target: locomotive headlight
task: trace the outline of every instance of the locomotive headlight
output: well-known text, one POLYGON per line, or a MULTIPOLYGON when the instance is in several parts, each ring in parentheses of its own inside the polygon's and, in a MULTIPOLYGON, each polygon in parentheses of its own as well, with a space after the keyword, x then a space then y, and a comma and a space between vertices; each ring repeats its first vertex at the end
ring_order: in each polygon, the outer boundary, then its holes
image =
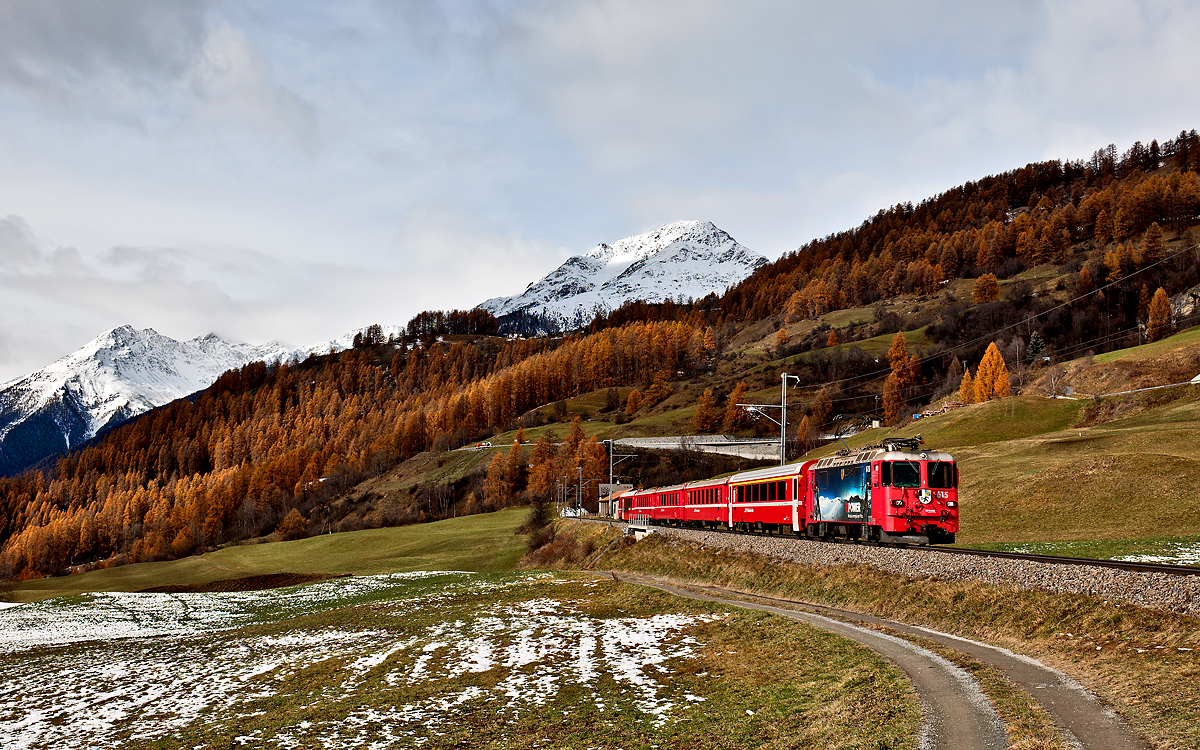
POLYGON ((951 508, 955 508, 959 504, 955 501, 947 501, 946 503, 946 507, 951 508))

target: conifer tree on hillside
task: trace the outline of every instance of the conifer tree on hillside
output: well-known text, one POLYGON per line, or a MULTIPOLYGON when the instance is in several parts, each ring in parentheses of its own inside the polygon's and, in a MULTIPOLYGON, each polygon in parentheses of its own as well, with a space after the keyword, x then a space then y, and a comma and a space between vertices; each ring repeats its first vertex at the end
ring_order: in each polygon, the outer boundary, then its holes
POLYGON ((996 345, 993 341, 988 347, 978 367, 974 381, 974 402, 983 403, 992 399, 1007 397, 1009 393, 1008 370, 996 345))
POLYGON ((894 425, 899 422, 904 401, 901 383, 896 371, 892 371, 884 382, 883 400, 884 418, 887 425, 894 425))
POLYGON ((1114 249, 1104 253, 1105 265, 1108 270, 1106 281, 1112 283, 1119 281, 1123 275, 1122 267, 1125 261, 1125 254, 1123 245, 1117 244, 1114 249))
POLYGON ((987 273, 977 278, 973 286, 972 299, 972 304, 980 304, 998 299, 999 294, 999 285, 996 276, 992 273, 987 273))
POLYGON ((1107 209, 1101 209, 1096 216, 1093 229, 1093 241, 1096 247, 1104 247, 1111 241, 1113 226, 1111 217, 1107 209))
POLYGON ((509 483, 507 460, 503 452, 496 450, 494 454, 488 469, 484 487, 484 491, 488 502, 495 507, 506 507, 511 499, 511 489, 509 483))
POLYGON ((570 431, 565 446, 567 452, 569 456, 574 456, 578 451, 579 447, 586 438, 585 432, 582 427, 582 420, 580 416, 573 417, 570 427, 570 431))
POLYGON ((1156 341, 1170 335, 1172 324, 1172 310, 1169 297, 1163 288, 1159 287, 1151 300, 1148 310, 1147 333, 1150 341, 1156 341))
POLYGON ((999 247, 985 236, 981 236, 977 250, 976 265, 982 268, 994 269, 998 267, 1002 261, 1002 257, 999 247))
POLYGON ((896 372, 907 365, 908 357, 906 342, 905 338, 902 332, 897 332, 894 336, 887 353, 889 364, 893 372, 896 372))
POLYGON ((722 416, 721 412, 717 409, 711 388, 706 388, 703 393, 694 416, 694 424, 696 431, 703 434, 715 431, 720 424, 722 416))
POLYGON ((812 442, 813 430, 809 418, 806 414, 801 420, 797 428, 796 435, 798 440, 801 444, 804 451, 807 451, 812 442))
POLYGON ((625 410, 626 414, 631 415, 637 411, 640 407, 642 402, 642 395, 640 390, 635 388, 628 394, 625 410))
POLYGON ((812 424, 814 429, 820 430, 824 430, 831 415, 833 410, 833 404, 827 388, 823 386, 818 392, 815 398, 812 409, 812 424))
MULTIPOLYGON (((599 483, 608 481, 608 457, 604 446, 594 435, 582 444, 578 464, 584 484, 584 502, 588 504, 589 509, 594 511, 595 507, 590 504, 598 500, 599 483)), ((577 477, 581 475, 577 471, 577 477)))
POLYGON ((776 334, 774 342, 776 357, 783 357, 785 354, 785 349, 789 340, 789 337, 786 328, 780 328, 776 334))
POLYGON ((1080 269, 1076 284, 1076 295, 1081 297, 1090 294, 1094 289, 1093 281, 1087 267, 1086 266, 1080 269))
POLYGON ((1033 331, 1030 336, 1026 349, 1026 360, 1030 362, 1036 362, 1045 350, 1046 346, 1045 341, 1038 331, 1033 331))
POLYGON ((552 430, 547 430, 541 436, 531 452, 530 459, 530 467, 529 488, 533 498, 549 497, 555 481, 560 474, 556 465, 557 449, 555 444, 557 439, 552 430))
POLYGON ((894 425, 900 420, 903 405, 905 401, 904 389, 909 385, 911 369, 911 364, 907 352, 906 343, 902 332, 897 332, 894 337, 887 354, 891 368, 891 372, 886 380, 884 385, 883 402, 885 421, 890 425, 894 425))
POLYGON ((958 391, 959 401, 964 404, 970 404, 974 402, 974 385, 971 373, 968 367, 964 372, 958 391))
POLYGON ((745 381, 739 381, 731 393, 726 403, 722 424, 722 430, 726 433, 732 433, 741 427, 745 419, 745 410, 737 404, 745 402, 745 396, 747 389, 745 381))
POLYGON ((1166 251, 1162 230, 1158 223, 1154 221, 1146 231, 1141 246, 1139 260, 1141 265, 1148 265, 1160 261, 1164 256, 1166 251))

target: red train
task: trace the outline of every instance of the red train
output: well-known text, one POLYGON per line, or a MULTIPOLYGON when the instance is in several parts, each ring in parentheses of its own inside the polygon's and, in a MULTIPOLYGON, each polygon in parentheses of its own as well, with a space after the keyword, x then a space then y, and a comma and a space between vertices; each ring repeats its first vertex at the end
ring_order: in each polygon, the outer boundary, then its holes
POLYGON ((888 441, 880 445, 845 451, 829 457, 784 466, 754 470, 726 477, 666 487, 629 491, 616 498, 613 515, 623 520, 644 520, 652 524, 685 527, 785 533, 814 538, 858 540, 899 544, 928 544, 953 543, 958 529, 958 471, 952 455, 943 452, 920 450, 920 437, 888 441))

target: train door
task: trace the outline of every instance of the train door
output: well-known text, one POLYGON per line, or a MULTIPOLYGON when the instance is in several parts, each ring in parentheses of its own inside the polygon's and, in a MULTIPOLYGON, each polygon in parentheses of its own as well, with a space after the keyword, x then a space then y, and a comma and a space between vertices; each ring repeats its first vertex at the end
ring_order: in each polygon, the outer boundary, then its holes
POLYGON ((797 534, 800 530, 800 510, 802 504, 800 490, 801 492, 799 475, 792 476, 791 489, 792 530, 797 534))

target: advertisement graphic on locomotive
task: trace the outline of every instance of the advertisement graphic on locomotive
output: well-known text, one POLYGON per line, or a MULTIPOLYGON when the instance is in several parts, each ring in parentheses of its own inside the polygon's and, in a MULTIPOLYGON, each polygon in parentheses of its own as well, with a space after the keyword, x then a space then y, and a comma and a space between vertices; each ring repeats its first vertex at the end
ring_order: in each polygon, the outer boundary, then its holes
POLYGON ((817 501, 814 511, 814 520, 829 522, 862 522, 870 516, 870 494, 869 489, 870 467, 866 463, 827 469, 820 469, 815 472, 817 501))

